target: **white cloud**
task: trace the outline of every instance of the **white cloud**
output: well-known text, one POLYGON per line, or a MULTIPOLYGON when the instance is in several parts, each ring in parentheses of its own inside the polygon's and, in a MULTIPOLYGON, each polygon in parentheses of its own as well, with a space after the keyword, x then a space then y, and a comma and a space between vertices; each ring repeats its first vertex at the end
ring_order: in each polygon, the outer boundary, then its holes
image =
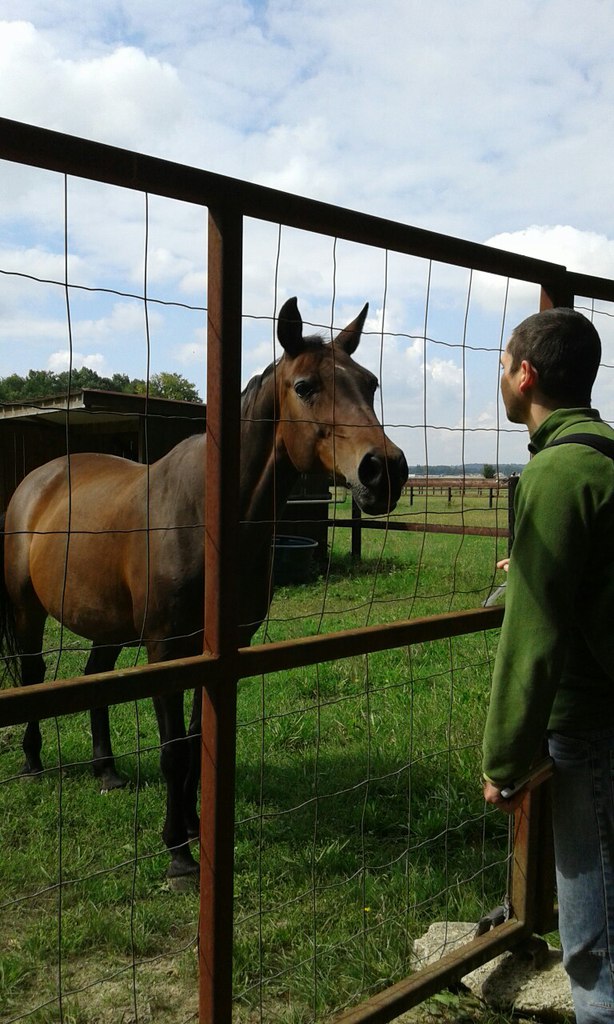
POLYGON ((188 270, 182 274, 179 282, 179 286, 182 293, 192 296, 204 303, 206 299, 207 282, 206 271, 188 270))
POLYGON ((136 47, 119 45, 109 52, 85 57, 60 53, 47 36, 28 21, 0 22, 0 92, 3 96, 3 115, 13 118, 135 148, 151 139, 158 132, 172 132, 183 111, 186 102, 175 68, 146 54, 136 47))
MULTIPOLYGON (((14 248, 0 247, 0 266, 6 274, 34 277, 43 281, 52 281, 63 285, 66 275, 64 254, 60 252, 52 252, 40 246, 14 248)), ((85 278, 87 273, 86 264, 77 256, 72 256, 71 261, 71 273, 85 278)))
POLYGON ((455 390, 461 388, 463 383, 463 374, 461 368, 451 360, 435 359, 433 362, 427 365, 427 372, 428 376, 432 382, 432 388, 439 393, 442 388, 446 390, 451 389, 455 390))
POLYGON ((79 369, 85 366, 103 375, 106 371, 106 361, 103 355, 99 353, 95 353, 85 354, 73 351, 71 356, 70 350, 63 350, 52 353, 49 357, 47 365, 47 369, 54 372, 61 372, 67 370, 71 367, 74 369, 79 369))
POLYGON ((502 232, 488 239, 486 244, 512 252, 560 264, 575 272, 607 277, 614 277, 614 239, 595 231, 580 230, 568 224, 562 225, 532 225, 519 231, 509 232, 502 232))
POLYGON ((18 361, 22 363, 21 356, 25 349, 29 354, 31 368, 40 368, 40 363, 34 354, 41 349, 40 340, 44 339, 55 344, 66 340, 66 325, 56 318, 48 318, 27 313, 16 319, 6 319, 0 318, 0 339, 8 342, 2 355, 2 363, 6 368, 3 373, 11 373, 11 367, 18 361))

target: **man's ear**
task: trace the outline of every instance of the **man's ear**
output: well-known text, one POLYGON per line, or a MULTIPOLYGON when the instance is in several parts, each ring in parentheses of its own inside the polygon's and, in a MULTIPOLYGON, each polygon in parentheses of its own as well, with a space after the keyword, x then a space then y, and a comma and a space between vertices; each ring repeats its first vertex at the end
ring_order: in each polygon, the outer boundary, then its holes
POLYGON ((533 389, 537 386, 538 380, 538 370, 527 360, 522 360, 520 368, 519 390, 523 395, 529 390, 533 389))

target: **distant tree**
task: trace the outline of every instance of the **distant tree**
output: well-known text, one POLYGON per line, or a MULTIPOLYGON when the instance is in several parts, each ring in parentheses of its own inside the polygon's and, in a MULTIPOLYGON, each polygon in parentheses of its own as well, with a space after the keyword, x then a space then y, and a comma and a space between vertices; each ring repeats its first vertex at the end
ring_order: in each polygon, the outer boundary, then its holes
POLYGON ((23 397, 24 393, 24 379, 15 373, 0 380, 0 398, 5 402, 9 402, 23 397))
POLYGON ((121 392, 129 392, 131 389, 131 381, 127 374, 123 374, 115 373, 110 379, 110 390, 121 392))
MULTIPOLYGON (((55 395, 88 388, 115 392, 142 394, 147 393, 147 382, 139 378, 132 379, 126 374, 117 373, 110 377, 103 377, 91 368, 85 366, 78 369, 56 373, 52 371, 29 370, 25 377, 15 374, 0 379, 0 402, 8 403, 40 399, 55 395)), ((192 401, 201 401, 196 386, 178 373, 162 372, 151 376, 149 383, 149 394, 155 397, 192 401)))
POLYGON ((109 390, 109 382, 108 378, 102 377, 94 370, 86 366, 79 368, 75 368, 70 371, 62 371, 56 375, 56 389, 53 393, 65 393, 86 388, 93 389, 109 390))
POLYGON ((483 475, 485 479, 493 479, 496 474, 496 469, 494 465, 488 464, 484 464, 483 469, 483 475))
POLYGON ((149 395, 156 397, 161 397, 175 400, 200 401, 200 397, 195 386, 183 376, 177 373, 167 372, 161 372, 151 376, 149 382, 149 395))
POLYGON ((0 396, 3 401, 17 401, 37 398, 49 393, 54 384, 55 374, 49 371, 38 371, 30 370, 25 378, 15 374, 0 380, 0 396))

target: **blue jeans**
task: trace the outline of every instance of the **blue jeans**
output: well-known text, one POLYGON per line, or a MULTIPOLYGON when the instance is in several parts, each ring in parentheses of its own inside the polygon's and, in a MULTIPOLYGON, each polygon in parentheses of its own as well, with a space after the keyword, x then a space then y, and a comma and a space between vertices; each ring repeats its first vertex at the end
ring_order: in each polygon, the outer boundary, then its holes
POLYGON ((559 926, 565 968, 569 976, 578 1024, 595 1024, 614 1021, 614 729, 601 732, 571 736, 554 733, 549 734, 549 751, 555 762, 553 782, 553 820, 559 915, 559 926))

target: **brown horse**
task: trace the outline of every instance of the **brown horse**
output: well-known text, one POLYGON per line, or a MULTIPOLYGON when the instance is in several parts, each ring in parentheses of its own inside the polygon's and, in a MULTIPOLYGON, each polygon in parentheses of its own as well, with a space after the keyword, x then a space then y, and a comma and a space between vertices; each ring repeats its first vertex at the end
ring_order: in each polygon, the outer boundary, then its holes
MULTIPOLYGON (((3 653, 19 660, 23 685, 44 681, 43 628, 48 614, 93 644, 85 672, 111 670, 122 645, 144 644, 150 662, 198 654, 203 649, 203 524, 206 436, 198 435, 183 441, 151 467, 103 454, 77 454, 55 460, 33 471, 18 487, 8 507, 5 524, 4 571, 5 589, 0 590, 3 653)), ((304 338, 296 298, 283 305, 278 318, 278 338, 285 352, 278 362, 250 381, 242 396, 241 461, 240 470, 241 578, 239 582, 240 644, 247 644, 267 614, 270 598, 270 565, 273 530, 299 473, 319 467, 344 479, 361 509, 373 515, 393 510, 408 475, 404 453, 386 436, 373 410, 377 378, 351 358, 358 345, 368 307, 329 344, 319 337, 304 338)), ((200 690, 196 697, 185 744, 172 741, 186 737, 181 693, 154 699, 161 740, 161 766, 168 790, 163 838, 171 854, 169 878, 197 871, 187 842, 199 833, 196 801, 199 773, 200 690)), ((108 708, 91 712, 95 772, 106 789, 123 784, 115 771, 109 733, 108 708)), ((24 735, 25 774, 42 772, 39 723, 29 722, 24 735)))

